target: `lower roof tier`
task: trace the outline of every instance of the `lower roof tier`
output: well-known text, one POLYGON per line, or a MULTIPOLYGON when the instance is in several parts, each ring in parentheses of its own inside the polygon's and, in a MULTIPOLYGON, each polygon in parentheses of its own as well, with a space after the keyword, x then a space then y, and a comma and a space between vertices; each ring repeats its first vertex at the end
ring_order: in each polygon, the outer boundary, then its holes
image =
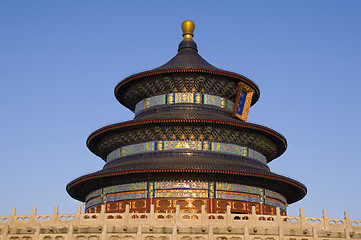
POLYGON ((121 184, 125 184, 143 181, 166 181, 179 180, 206 181, 221 182, 239 184, 263 188, 273 191, 280 194, 285 197, 288 203, 293 203, 303 198, 306 194, 307 190, 304 185, 292 179, 261 169, 233 169, 214 169, 210 170, 209 167, 202 168, 202 162, 198 167, 188 168, 179 168, 170 162, 164 162, 163 166, 155 169, 152 168, 152 163, 147 166, 142 166, 142 170, 133 170, 122 167, 120 168, 113 167, 79 177, 68 184, 66 189, 70 196, 85 203, 87 195, 97 190, 102 188, 121 184))

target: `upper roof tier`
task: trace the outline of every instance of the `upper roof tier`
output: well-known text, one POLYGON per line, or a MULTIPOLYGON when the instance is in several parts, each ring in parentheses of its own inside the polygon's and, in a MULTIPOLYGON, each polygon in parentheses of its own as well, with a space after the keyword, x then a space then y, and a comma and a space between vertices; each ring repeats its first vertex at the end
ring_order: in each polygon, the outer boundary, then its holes
POLYGON ((234 102, 235 100, 239 82, 244 82, 255 91, 252 100, 252 105, 259 99, 260 91, 258 87, 253 81, 242 75, 217 68, 210 64, 198 54, 197 44, 193 40, 194 23, 189 20, 182 22, 183 37, 185 38, 180 43, 178 49, 178 53, 169 61, 165 64, 155 69, 135 74, 128 77, 121 81, 115 88, 115 96, 119 102, 131 110, 135 111, 135 105, 143 99, 162 94, 174 92, 201 92, 208 93, 226 98, 234 102), (179 77, 197 79, 186 84, 179 83, 179 77), (196 80, 203 79, 199 81, 196 80))

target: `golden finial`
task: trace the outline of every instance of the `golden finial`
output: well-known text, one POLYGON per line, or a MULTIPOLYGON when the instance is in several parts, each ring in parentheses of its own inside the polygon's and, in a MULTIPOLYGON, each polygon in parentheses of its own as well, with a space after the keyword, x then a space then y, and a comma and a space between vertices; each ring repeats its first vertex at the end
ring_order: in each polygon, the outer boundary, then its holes
POLYGON ((185 38, 182 40, 186 40, 193 41, 192 37, 194 36, 193 32, 195 28, 195 25, 193 21, 189 20, 184 20, 186 21, 183 21, 181 25, 183 33, 183 35, 181 35, 185 38))

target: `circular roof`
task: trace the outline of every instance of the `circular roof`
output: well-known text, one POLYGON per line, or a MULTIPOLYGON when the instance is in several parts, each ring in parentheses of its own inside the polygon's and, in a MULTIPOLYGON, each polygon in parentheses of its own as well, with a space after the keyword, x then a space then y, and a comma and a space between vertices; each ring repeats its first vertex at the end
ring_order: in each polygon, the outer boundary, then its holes
MULTIPOLYGON (((190 128, 201 127, 211 127, 215 129, 219 129, 225 133, 231 131, 235 134, 239 132, 240 136, 236 139, 232 139, 231 143, 237 143, 239 140, 239 145, 246 146, 258 151, 265 155, 269 162, 284 153, 287 147, 287 141, 281 134, 269 128, 259 125, 251 123, 243 122, 234 118, 217 118, 217 116, 210 118, 206 118, 198 116, 185 118, 181 116, 175 118, 164 116, 161 118, 152 118, 135 120, 114 124, 98 129, 89 136, 87 140, 87 145, 91 152, 104 159, 109 153, 125 143, 131 144, 144 141, 162 139, 162 136, 157 133, 153 128, 156 126, 161 128, 167 126, 171 128, 166 131, 171 131, 175 126, 178 132, 186 127, 190 128)), ((212 131, 208 134, 218 134, 218 131, 212 131)), ((199 133, 206 134, 201 132, 199 133)))
MULTIPOLYGON (((154 76, 168 75, 174 73, 195 73, 210 74, 216 76, 228 78, 230 81, 239 82, 244 82, 253 89, 254 93, 252 101, 252 106, 259 99, 260 91, 257 85, 251 80, 243 75, 228 71, 223 70, 215 67, 202 58, 198 53, 197 44, 192 40, 193 33, 188 30, 192 27, 188 27, 188 29, 183 29, 185 33, 183 34, 184 38, 179 45, 177 54, 165 64, 155 69, 135 74, 128 77, 118 83, 114 90, 115 96, 120 103, 133 111, 134 111, 134 102, 127 100, 124 93, 134 84, 141 84, 142 80, 154 76)), ((143 89, 148 87, 145 82, 141 87, 143 89)), ((160 93, 153 93, 156 95, 160 93)))
POLYGON ((164 167, 156 169, 148 168, 140 170, 120 168, 116 168, 104 169, 100 171, 85 175, 74 180, 67 185, 66 189, 70 196, 80 201, 84 201, 87 194, 92 191, 109 186, 140 181, 154 181, 178 179, 183 179, 219 181, 245 184, 264 188, 275 191, 286 197, 288 203, 293 203, 303 198, 307 192, 307 188, 302 184, 294 180, 265 170, 257 169, 209 169, 202 168, 201 165, 195 168, 176 168, 171 165, 170 158, 164 161, 164 167))

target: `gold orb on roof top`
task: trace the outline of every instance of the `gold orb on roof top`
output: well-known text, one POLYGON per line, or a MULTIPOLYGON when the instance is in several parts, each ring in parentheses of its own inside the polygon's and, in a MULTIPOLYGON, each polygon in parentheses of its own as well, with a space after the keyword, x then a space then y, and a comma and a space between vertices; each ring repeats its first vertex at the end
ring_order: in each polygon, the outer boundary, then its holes
POLYGON ((185 38, 182 40, 193 40, 192 37, 194 36, 193 32, 195 28, 195 25, 193 21, 189 20, 184 20, 186 21, 183 21, 181 25, 183 33, 183 35, 181 35, 185 38))

